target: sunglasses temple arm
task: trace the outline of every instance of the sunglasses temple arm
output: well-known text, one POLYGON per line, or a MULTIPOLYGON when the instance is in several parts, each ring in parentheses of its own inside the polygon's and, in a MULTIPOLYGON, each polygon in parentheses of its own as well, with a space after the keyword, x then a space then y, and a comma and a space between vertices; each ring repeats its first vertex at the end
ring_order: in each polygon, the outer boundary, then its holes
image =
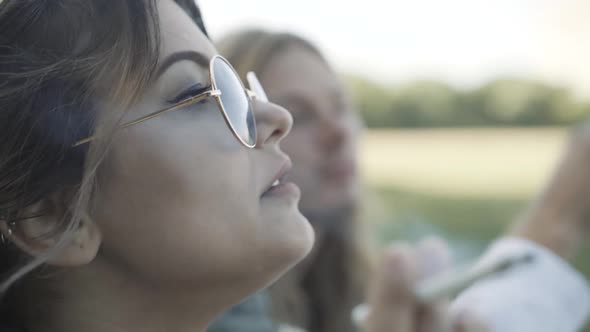
POLYGON ((209 91, 202 93, 172 106, 149 114, 132 121, 126 123, 122 125, 122 128, 126 128, 145 121, 149 120, 158 116, 178 109, 192 104, 197 102, 203 99, 213 96, 218 96, 222 93, 218 90, 209 90, 209 91))
MULTIPOLYGON (((142 122, 149 120, 158 116, 178 109, 189 105, 197 102, 206 98, 213 96, 221 96, 221 91, 217 89, 212 89, 181 102, 170 107, 159 110, 144 116, 137 119, 123 124, 120 128, 127 128, 142 122)), ((86 138, 79 141, 74 144, 73 147, 76 147, 94 140, 97 136, 93 136, 86 138)))
POLYGON ((249 98, 254 99, 258 98, 257 97, 257 94, 253 91, 249 89, 246 89, 246 92, 249 98))

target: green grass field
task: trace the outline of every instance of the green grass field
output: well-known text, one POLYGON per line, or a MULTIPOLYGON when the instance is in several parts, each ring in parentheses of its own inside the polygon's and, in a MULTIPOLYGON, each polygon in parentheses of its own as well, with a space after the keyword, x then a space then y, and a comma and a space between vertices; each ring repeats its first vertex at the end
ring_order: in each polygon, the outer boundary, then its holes
MULTIPOLYGON (((413 241, 429 234, 437 234, 448 240, 459 263, 469 261, 479 255, 492 240, 501 234, 523 209, 548 178, 557 160, 567 132, 563 129, 447 129, 443 130, 411 130, 369 131, 363 139, 361 149, 362 153, 361 168, 369 193, 367 201, 367 217, 380 244, 402 239, 413 241)), ((590 246, 579 253, 574 265, 590 278, 590 246)))
POLYGON ((545 180, 557 159, 566 134, 566 129, 461 129, 368 131, 362 142, 361 155, 363 175, 370 185, 399 187, 414 191, 440 194, 446 196, 506 198, 527 198, 536 192, 545 180))

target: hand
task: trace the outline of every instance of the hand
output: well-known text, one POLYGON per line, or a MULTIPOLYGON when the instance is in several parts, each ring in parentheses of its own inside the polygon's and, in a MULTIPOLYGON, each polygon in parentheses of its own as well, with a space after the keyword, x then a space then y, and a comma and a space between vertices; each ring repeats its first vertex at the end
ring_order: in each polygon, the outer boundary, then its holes
POLYGON ((413 294, 412 289, 417 281, 441 272, 450 267, 451 261, 448 247, 439 239, 429 239, 422 242, 415 248, 405 245, 395 244, 386 249, 372 281, 369 293, 369 303, 371 310, 367 319, 363 325, 364 332, 481 332, 488 331, 485 325, 465 312, 451 317, 447 309, 447 300, 427 304, 419 303, 413 294))

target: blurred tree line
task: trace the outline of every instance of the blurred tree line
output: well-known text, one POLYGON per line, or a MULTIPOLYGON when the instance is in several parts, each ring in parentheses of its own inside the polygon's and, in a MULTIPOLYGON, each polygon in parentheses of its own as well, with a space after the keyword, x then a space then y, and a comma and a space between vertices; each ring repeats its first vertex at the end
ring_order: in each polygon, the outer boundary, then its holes
POLYGON ((476 126, 540 126, 569 125, 581 120, 590 118, 590 103, 584 103, 574 98, 567 89, 534 81, 518 79, 498 79, 473 90, 458 90, 441 82, 427 81, 419 81, 396 87, 390 87, 355 76, 346 76, 346 80, 352 90, 356 104, 369 127, 445 127, 476 126))

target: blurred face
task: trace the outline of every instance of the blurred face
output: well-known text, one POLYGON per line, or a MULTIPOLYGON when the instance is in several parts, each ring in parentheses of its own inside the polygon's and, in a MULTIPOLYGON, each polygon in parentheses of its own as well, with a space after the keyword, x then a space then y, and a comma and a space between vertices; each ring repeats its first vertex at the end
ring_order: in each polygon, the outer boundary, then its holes
POLYGON ((265 68, 260 79, 271 101, 287 108, 293 116, 294 122, 290 136, 283 142, 283 148, 293 158, 294 170, 290 178, 301 187, 303 193, 300 206, 305 213, 324 215, 354 206, 358 199, 357 151, 356 146, 360 125, 360 121, 353 110, 337 76, 322 59, 302 46, 294 45, 274 56, 265 68))
MULTIPOLYGON (((213 98, 208 99, 125 129, 117 137, 101 171, 93 216, 101 228, 103 243, 98 259, 162 287, 200 287, 210 289, 219 288, 260 287, 278 276, 308 253, 313 241, 313 233, 308 223, 298 210, 299 188, 282 180, 291 168, 289 159, 278 146, 290 129, 292 120, 287 111, 275 105, 254 101, 254 107, 258 130, 258 140, 255 149, 248 149, 233 136, 213 98), (281 180, 281 185, 270 188, 277 179, 281 180)), ((162 44, 161 63, 168 63, 142 97, 139 104, 126 114, 126 120, 132 120, 200 92, 210 84, 208 61, 217 51, 182 9, 171 0, 158 2, 162 44)))

